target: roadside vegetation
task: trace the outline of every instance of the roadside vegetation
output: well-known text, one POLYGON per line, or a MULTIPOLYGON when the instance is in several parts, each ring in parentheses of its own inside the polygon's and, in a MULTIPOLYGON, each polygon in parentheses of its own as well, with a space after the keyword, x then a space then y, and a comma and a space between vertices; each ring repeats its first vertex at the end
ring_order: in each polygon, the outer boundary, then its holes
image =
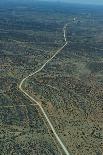
POLYGON ((101 8, 99 10, 95 7, 83 9, 78 6, 55 6, 55 10, 53 4, 42 5, 35 4, 34 7, 31 5, 23 7, 15 6, 1 7, 0 10, 0 107, 1 115, 0 117, 1 155, 45 155, 60 155, 61 150, 53 134, 39 109, 26 97, 21 93, 18 87, 22 79, 39 68, 64 44, 63 31, 63 26, 68 23, 67 33, 68 45, 40 72, 25 82, 24 88, 31 96, 36 98, 42 105, 60 137, 72 155, 103 155, 103 18, 102 20, 103 12, 101 8))

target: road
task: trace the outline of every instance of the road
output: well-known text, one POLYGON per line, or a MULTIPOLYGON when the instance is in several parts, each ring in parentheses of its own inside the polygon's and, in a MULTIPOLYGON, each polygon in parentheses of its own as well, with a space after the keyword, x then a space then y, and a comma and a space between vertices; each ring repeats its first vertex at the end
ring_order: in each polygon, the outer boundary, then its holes
POLYGON ((40 68, 36 71, 35 72, 30 74, 22 80, 19 86, 19 88, 21 91, 23 93, 31 100, 37 104, 37 107, 38 105, 40 109, 45 118, 48 123, 48 124, 52 131, 56 139, 65 153, 65 155, 70 155, 70 154, 65 146, 61 140, 56 132, 56 131, 53 126, 49 118, 43 108, 41 104, 42 103, 40 103, 26 92, 23 88, 22 85, 23 87, 24 82, 32 76, 39 72, 43 69, 44 69, 44 68, 57 54, 62 51, 67 44, 68 44, 66 36, 66 32, 67 24, 66 24, 63 29, 63 33, 65 44, 58 50, 57 50, 55 54, 43 64, 41 68, 40 68))

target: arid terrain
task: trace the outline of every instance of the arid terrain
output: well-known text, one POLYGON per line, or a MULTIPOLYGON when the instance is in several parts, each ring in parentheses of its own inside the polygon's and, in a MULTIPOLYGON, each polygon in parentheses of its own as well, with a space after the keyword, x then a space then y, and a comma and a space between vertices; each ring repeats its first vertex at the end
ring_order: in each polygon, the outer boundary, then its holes
POLYGON ((14 4, 5 6, 1 5, 0 8, 0 112, 0 141, 1 145, 0 154, 5 155, 66 155, 53 132, 39 106, 23 93, 19 88, 21 82, 24 78, 40 69, 49 59, 51 59, 40 71, 26 79, 23 83, 22 86, 25 91, 41 105, 53 126, 60 139, 67 149, 70 155, 103 155, 103 17, 103 7, 91 6, 65 5, 67 4, 60 5, 52 3, 46 3, 38 2, 28 5, 20 4, 14 4), (67 23, 65 34, 67 40, 65 40, 63 28, 67 23), (62 46, 63 48, 55 55, 55 54, 62 46), (64 46, 66 41, 68 45, 64 46))

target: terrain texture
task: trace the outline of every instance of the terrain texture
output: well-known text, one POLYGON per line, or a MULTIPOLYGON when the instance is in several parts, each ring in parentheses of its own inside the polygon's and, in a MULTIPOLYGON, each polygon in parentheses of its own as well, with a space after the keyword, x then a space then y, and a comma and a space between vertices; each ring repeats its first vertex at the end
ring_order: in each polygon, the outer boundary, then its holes
POLYGON ((41 104, 53 125, 57 133, 71 155, 103 155, 103 17, 103 13, 102 8, 85 6, 59 5, 55 3, 55 8, 53 3, 35 3, 32 5, 9 5, 5 7, 4 6, 0 7, 0 112, 0 138, 1 144, 0 155, 56 155, 65 154, 56 139, 40 109, 27 97, 20 91, 19 86, 22 79, 37 70, 50 58, 54 55, 57 50, 65 44, 65 41, 63 35, 63 28, 66 23, 68 23, 66 30, 66 37, 69 44, 59 53, 39 72, 24 82, 23 88, 34 98, 41 104))

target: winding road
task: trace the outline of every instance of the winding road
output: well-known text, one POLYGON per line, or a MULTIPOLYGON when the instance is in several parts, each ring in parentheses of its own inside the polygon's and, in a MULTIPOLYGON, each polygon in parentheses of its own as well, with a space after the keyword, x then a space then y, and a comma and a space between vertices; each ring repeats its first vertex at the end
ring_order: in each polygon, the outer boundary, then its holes
POLYGON ((41 104, 42 103, 40 103, 26 92, 23 88, 22 85, 23 87, 24 82, 28 79, 30 78, 28 77, 34 76, 34 75, 42 70, 55 56, 64 49, 67 44, 68 44, 66 36, 66 32, 67 24, 65 24, 65 26, 63 28, 63 32, 64 36, 63 34, 65 43, 59 50, 57 50, 55 54, 42 65, 41 68, 40 68, 36 71, 35 72, 30 74, 22 80, 19 86, 20 91, 24 94, 31 100, 37 104, 37 107, 38 105, 40 109, 45 118, 48 123, 48 124, 51 129, 51 130, 53 133, 56 139, 65 153, 65 155, 70 155, 70 154, 65 146, 61 140, 56 132, 56 131, 53 126, 49 118, 43 108, 41 104))

